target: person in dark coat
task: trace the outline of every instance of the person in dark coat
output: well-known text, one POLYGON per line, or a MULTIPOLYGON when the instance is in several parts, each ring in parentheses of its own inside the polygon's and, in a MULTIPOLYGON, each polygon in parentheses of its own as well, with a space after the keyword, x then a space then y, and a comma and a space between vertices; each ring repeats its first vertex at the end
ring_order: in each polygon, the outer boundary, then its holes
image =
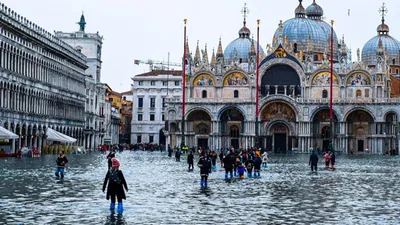
POLYGON ((228 152, 223 161, 224 166, 225 170, 225 179, 228 179, 228 173, 230 173, 230 178, 233 178, 233 174, 234 162, 233 155, 232 155, 228 152))
POLYGON ((181 162, 180 161, 181 152, 179 148, 177 148, 176 151, 175 155, 176 159, 177 162, 181 162))
POLYGON ((202 155, 199 159, 198 165, 200 168, 200 172, 201 180, 200 185, 201 183, 201 187, 207 187, 208 183, 208 176, 211 171, 211 160, 209 156, 208 155, 207 151, 203 151, 202 155))
POLYGON ((64 171, 65 167, 68 162, 68 160, 65 155, 64 152, 65 151, 59 151, 59 155, 56 161, 57 165, 55 175, 57 178, 61 176, 61 178, 64 178, 64 171))
POLYGON ((108 201, 111 197, 110 210, 114 211, 115 207, 115 202, 117 197, 118 205, 117 211, 120 215, 123 211, 123 206, 122 199, 126 199, 126 196, 124 190, 128 191, 128 187, 125 179, 123 174, 121 170, 119 170, 120 163, 119 162, 116 158, 112 158, 112 168, 108 171, 104 180, 103 186, 102 190, 105 191, 107 185, 107 189, 106 198, 108 201))
POLYGON ((172 155, 173 151, 171 147, 168 145, 168 157, 172 157, 172 155))
POLYGON ((260 177, 261 164, 263 163, 261 158, 258 154, 254 161, 253 166, 254 164, 254 177, 260 177))
POLYGON ((335 170, 335 154, 333 151, 330 156, 331 165, 331 169, 334 170, 335 170))
POLYGON ((220 163, 221 163, 221 167, 223 167, 223 160, 225 156, 222 148, 221 151, 219 155, 220 163))
POLYGON ((310 157, 309 164, 311 167, 311 171, 314 172, 314 169, 316 173, 317 171, 318 160, 319 160, 318 156, 314 150, 310 157))
POLYGON ((189 173, 191 171, 193 171, 194 167, 194 156, 192 152, 192 150, 188 156, 187 157, 188 169, 189 173))
POLYGON ((108 170, 110 170, 112 166, 112 158, 116 157, 115 156, 115 153, 113 149, 112 148, 107 156, 108 162, 108 170))

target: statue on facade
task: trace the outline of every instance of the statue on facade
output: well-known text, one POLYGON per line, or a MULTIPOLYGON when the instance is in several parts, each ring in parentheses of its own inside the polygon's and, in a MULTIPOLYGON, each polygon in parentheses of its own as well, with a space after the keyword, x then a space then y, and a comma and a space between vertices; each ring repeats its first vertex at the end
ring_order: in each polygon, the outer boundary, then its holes
POLYGON ((360 50, 358 47, 357 52, 357 60, 359 63, 360 59, 360 50))

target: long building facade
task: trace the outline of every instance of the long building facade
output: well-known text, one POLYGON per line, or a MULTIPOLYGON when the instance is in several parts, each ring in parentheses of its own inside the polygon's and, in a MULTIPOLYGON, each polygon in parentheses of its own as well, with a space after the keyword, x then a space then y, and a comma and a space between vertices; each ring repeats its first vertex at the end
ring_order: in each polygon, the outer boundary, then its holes
MULTIPOLYGON (((276 152, 291 150, 302 152, 309 152, 314 149, 327 150, 332 134, 334 150, 348 153, 369 152, 380 154, 393 149, 398 149, 399 143, 398 117, 400 113, 400 82, 398 73, 400 65, 400 42, 389 35, 389 28, 383 15, 375 37, 368 42, 361 51, 357 49, 357 60, 352 60, 351 51, 347 48, 344 38, 339 40, 334 32, 333 39, 333 55, 331 55, 331 26, 323 20, 323 9, 315 1, 305 9, 301 0, 296 9, 294 18, 280 23, 270 45, 264 51, 252 38, 245 19, 238 38, 231 42, 223 51, 221 38, 215 55, 214 51, 210 60, 206 49, 200 50, 199 43, 192 58, 187 43, 186 54, 186 101, 184 118, 184 143, 189 146, 200 146, 215 149, 232 147, 245 148, 258 145, 276 152), (331 133, 329 110, 329 97, 332 93, 333 100, 333 133, 331 133), (333 80, 333 93, 330 92, 330 59, 334 62, 333 80), (256 79, 257 57, 257 49, 260 49, 259 80, 256 79), (256 124, 256 106, 259 110, 258 124, 256 124), (260 96, 259 105, 255 103, 256 95, 260 96), (259 142, 255 143, 258 132, 259 142), (256 93, 257 82, 260 89, 256 93)), ((168 98, 165 112, 169 129, 165 133, 169 143, 181 143, 182 137, 181 123, 182 99, 168 98)))
POLYGON ((0 125, 18 135, 20 139, 11 140, 10 150, 14 152, 24 146, 41 147, 46 144, 46 131, 48 127, 78 139, 78 144, 82 144, 84 139, 85 93, 85 72, 87 68, 85 56, 47 31, 18 14, 3 4, 0 4, 0 125))

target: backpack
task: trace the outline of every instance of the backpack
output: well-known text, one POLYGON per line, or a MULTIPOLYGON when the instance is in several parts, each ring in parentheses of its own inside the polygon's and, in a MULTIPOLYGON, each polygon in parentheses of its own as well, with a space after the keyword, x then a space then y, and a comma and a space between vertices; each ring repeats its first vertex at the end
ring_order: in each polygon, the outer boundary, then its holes
POLYGON ((114 171, 113 169, 110 169, 110 179, 109 177, 110 181, 112 181, 116 183, 116 184, 120 184, 120 180, 118 175, 118 171, 114 171))

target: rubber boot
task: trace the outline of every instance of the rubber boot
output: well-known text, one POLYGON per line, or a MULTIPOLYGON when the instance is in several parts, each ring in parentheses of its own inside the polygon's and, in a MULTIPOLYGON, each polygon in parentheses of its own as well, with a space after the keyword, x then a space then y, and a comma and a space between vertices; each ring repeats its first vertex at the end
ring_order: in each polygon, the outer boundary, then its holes
POLYGON ((200 183, 201 187, 204 187, 204 181, 202 179, 200 183))
POLYGON ((115 210, 115 203, 110 203, 110 210, 113 211, 115 210))
POLYGON ((252 175, 249 171, 248 176, 248 177, 252 177, 252 175))
POLYGON ((119 202, 118 205, 117 211, 120 215, 121 213, 122 215, 123 209, 124 211, 123 206, 122 202, 119 202))
POLYGON ((235 178, 237 175, 235 170, 234 173, 235 178))
POLYGON ((257 177, 257 172, 254 172, 254 177, 257 177))
POLYGON ((208 183, 208 181, 206 179, 204 182, 204 187, 207 187, 208 183))
POLYGON ((231 172, 230 174, 230 178, 232 179, 233 178, 233 174, 231 172))
POLYGON ((260 171, 256 172, 258 173, 258 177, 260 177, 260 171))
POLYGON ((225 179, 228 179, 228 173, 225 173, 225 179))

